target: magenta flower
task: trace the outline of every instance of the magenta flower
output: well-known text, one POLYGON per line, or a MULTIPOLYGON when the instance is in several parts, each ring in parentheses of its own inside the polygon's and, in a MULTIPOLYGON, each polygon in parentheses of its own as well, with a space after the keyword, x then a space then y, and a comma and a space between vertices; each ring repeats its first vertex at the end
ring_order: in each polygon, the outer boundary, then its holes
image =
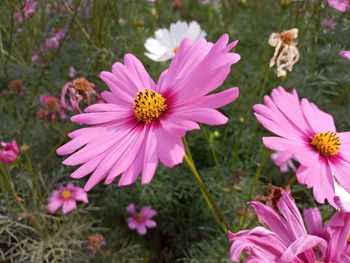
POLYGON ((350 7, 349 0, 328 0, 328 2, 329 6, 330 6, 338 10, 339 11, 344 12, 350 7))
POLYGON ((126 211, 130 213, 132 216, 127 219, 128 227, 133 230, 136 229, 139 235, 145 235, 147 232, 147 228, 153 228, 157 226, 156 222, 153 220, 151 218, 157 215, 157 211, 153 209, 149 206, 145 206, 141 208, 140 212, 137 212, 134 204, 130 204, 126 207, 126 211))
POLYGON ((66 214, 70 212, 75 209, 76 209, 76 201, 80 201, 84 203, 89 203, 88 199, 87 194, 83 189, 84 188, 74 186, 74 184, 70 183, 65 188, 62 184, 58 190, 54 190, 51 195, 48 202, 47 210, 51 213, 55 213, 57 209, 61 207, 62 205, 62 211, 65 215, 66 214))
POLYGON ((48 119, 49 121, 53 121, 56 120, 57 116, 56 116, 59 112, 61 120, 66 118, 66 114, 65 112, 66 108, 62 106, 59 100, 54 96, 48 94, 46 95, 41 95, 40 98, 40 102, 44 107, 45 111, 46 109, 48 119))
POLYGON ((3 141, 0 142, 0 144, 2 147, 2 149, 0 149, 0 161, 5 164, 9 164, 14 162, 17 158, 19 155, 19 149, 16 140, 12 140, 12 142, 11 143, 7 143, 3 141))
POLYGON ((106 178, 105 183, 108 184, 121 175, 118 185, 122 186, 134 183, 142 171, 141 183, 145 184, 151 181, 157 167, 159 159, 166 166, 171 167, 182 162, 185 152, 181 138, 190 130, 199 129, 197 122, 213 125, 225 124, 229 120, 216 109, 233 101, 238 97, 238 88, 232 88, 216 94, 206 95, 220 86, 230 72, 230 66, 241 58, 238 54, 228 52, 236 45, 237 41, 228 44, 228 36, 224 35, 214 44, 202 39, 193 44, 187 39, 182 42, 179 49, 171 63, 169 69, 162 73, 156 85, 150 77, 139 60, 131 54, 124 55, 124 64, 118 62, 113 65, 112 72, 101 72, 100 77, 109 87, 111 91, 102 92, 102 96, 108 103, 96 104, 92 105, 85 109, 85 113, 73 116, 71 120, 78 123, 89 124, 99 124, 94 126, 80 129, 69 134, 71 141, 56 150, 59 155, 73 154, 62 163, 69 165, 84 164, 72 174, 72 178, 81 178, 92 173, 84 188, 87 191, 106 178))
POLYGON ((311 103, 306 99, 299 100, 296 90, 291 93, 286 92, 281 86, 272 91, 271 97, 267 96, 264 97, 264 104, 254 105, 255 115, 260 123, 267 129, 281 137, 263 137, 263 143, 267 148, 281 152, 275 162, 278 166, 293 157, 301 164, 296 172, 297 178, 299 182, 313 188, 313 193, 317 202, 323 203, 326 198, 329 203, 336 207, 333 200, 334 194, 333 175, 347 191, 350 191, 350 178, 347 171, 350 169, 350 132, 337 132, 334 124, 333 117, 317 108, 315 104, 311 103))
POLYGON ((340 56, 348 60, 350 60, 350 51, 340 51, 339 54, 340 56))
POLYGON ((95 99, 95 103, 100 103, 105 102, 104 100, 98 92, 96 85, 92 82, 88 82, 85 78, 77 78, 71 82, 67 82, 64 86, 62 90, 61 99, 61 105, 65 108, 70 109, 74 108, 78 113, 83 113, 79 106, 79 104, 86 100, 89 107, 91 104, 91 100, 93 96, 95 99), (66 95, 69 91, 69 96, 70 106, 66 101, 66 95))
POLYGON ((349 253, 346 248, 348 246, 347 241, 350 231, 350 213, 340 212, 335 214, 332 219, 328 222, 325 228, 322 227, 322 219, 318 209, 311 209, 303 210, 308 232, 304 225, 303 219, 292 198, 289 191, 283 191, 281 198, 277 204, 280 214, 271 208, 259 202, 251 202, 249 203, 255 210, 260 222, 269 227, 269 229, 258 226, 251 230, 243 230, 237 233, 228 232, 229 241, 233 242, 230 252, 230 258, 236 262, 240 262, 240 257, 242 253, 248 254, 248 258, 243 262, 259 262, 263 263, 267 262, 290 263, 314 263, 318 262, 329 263, 345 263, 350 261, 349 253))

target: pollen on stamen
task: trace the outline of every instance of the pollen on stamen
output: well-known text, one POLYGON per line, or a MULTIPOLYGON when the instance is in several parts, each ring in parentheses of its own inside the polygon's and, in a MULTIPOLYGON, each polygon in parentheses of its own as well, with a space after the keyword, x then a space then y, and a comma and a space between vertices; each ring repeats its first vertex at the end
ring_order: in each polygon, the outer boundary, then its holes
POLYGON ((158 118, 165 112, 167 108, 166 99, 160 94, 152 90, 145 89, 142 91, 138 91, 136 95, 137 96, 134 100, 134 114, 138 121, 146 123, 150 123, 158 118))
POLYGON ((321 132, 315 135, 311 138, 311 146, 316 150, 323 156, 328 157, 336 155, 339 152, 341 143, 340 142, 340 138, 336 132, 326 131, 328 132, 321 132))
POLYGON ((177 46, 173 49, 173 53, 176 54, 179 48, 179 46, 177 46))

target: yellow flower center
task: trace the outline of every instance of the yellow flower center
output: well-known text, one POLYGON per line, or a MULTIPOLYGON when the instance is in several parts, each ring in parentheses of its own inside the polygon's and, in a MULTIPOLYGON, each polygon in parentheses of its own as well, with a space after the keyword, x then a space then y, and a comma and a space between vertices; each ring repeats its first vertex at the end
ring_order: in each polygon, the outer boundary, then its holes
POLYGON ((89 82, 84 78, 78 78, 74 80, 73 81, 73 85, 76 90, 81 91, 87 91, 91 89, 89 82))
POLYGON ((61 197, 64 199, 67 199, 71 197, 72 193, 71 191, 66 189, 67 190, 63 190, 61 193, 61 197))
POLYGON ((166 99, 160 94, 152 90, 143 89, 145 90, 143 91, 138 91, 136 95, 138 96, 134 99, 134 113, 138 121, 146 123, 150 123, 155 120, 159 118, 166 110, 167 108, 166 99))
POLYGON ((327 157, 336 155, 339 151, 340 147, 338 146, 341 145, 339 135, 338 137, 336 132, 327 131, 329 132, 322 132, 317 134, 313 136, 311 140, 311 144, 315 150, 316 150, 323 156, 327 157))
POLYGON ((176 54, 179 48, 179 46, 177 46, 173 49, 173 53, 176 54))

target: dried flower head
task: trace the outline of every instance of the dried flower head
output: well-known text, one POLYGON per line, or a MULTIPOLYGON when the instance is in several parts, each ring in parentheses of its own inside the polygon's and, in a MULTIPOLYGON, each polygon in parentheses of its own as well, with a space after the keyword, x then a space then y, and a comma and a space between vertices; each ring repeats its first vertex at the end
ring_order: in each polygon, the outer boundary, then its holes
POLYGON ((87 101, 87 105, 90 106, 92 97, 96 97, 95 98, 96 103, 104 102, 104 99, 100 95, 95 84, 89 81, 82 77, 74 79, 72 82, 67 82, 64 86, 62 90, 61 99, 61 103, 65 108, 70 109, 75 109, 79 113, 83 113, 79 106, 81 102, 87 101), (69 91, 69 96, 70 106, 66 101, 66 95, 69 91))
POLYGON ((59 100, 59 99, 54 96, 48 94, 44 95, 40 95, 40 103, 45 107, 37 112, 37 117, 41 119, 49 121, 53 121, 56 120, 56 116, 59 112, 61 120, 66 118, 66 114, 65 112, 66 108, 62 106, 59 100))
POLYGON ((256 199, 265 202, 266 206, 268 206, 272 208, 277 211, 278 210, 277 205, 278 201, 280 200, 282 191, 290 191, 290 186, 288 185, 284 187, 279 187, 268 183, 267 194, 266 196, 259 196, 261 195, 256 196, 256 199))
POLYGON ((299 51, 297 47, 296 39, 298 35, 298 29, 295 28, 290 30, 284 31, 281 33, 272 33, 269 38, 268 42, 271 46, 275 47, 275 50, 273 56, 270 61, 270 68, 276 65, 277 77, 286 76, 287 71, 285 70, 292 71, 294 64, 300 59, 300 55, 299 51))
POLYGON ((104 236, 100 234, 91 234, 93 235, 89 235, 88 238, 86 248, 88 249, 90 257, 95 257, 96 253, 101 250, 101 249, 106 243, 104 236))

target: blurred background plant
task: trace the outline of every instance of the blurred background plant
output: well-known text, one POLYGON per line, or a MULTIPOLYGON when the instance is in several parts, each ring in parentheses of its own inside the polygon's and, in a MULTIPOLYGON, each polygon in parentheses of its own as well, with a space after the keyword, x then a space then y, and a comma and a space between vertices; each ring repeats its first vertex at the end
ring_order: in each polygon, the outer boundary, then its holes
MULTIPOLYGON (((240 42, 234 51, 242 55, 242 60, 232 67, 231 73, 221 89, 240 86, 240 97, 236 102, 221 109, 230 119, 227 125, 214 127, 202 126, 200 130, 187 133, 187 141, 200 174, 232 227, 233 232, 258 224, 256 218, 245 204, 258 196, 268 196, 269 183, 282 187, 292 183, 291 190, 300 207, 315 207, 311 192, 302 185, 295 183, 293 171, 282 174, 270 158, 271 152, 262 145, 261 136, 268 134, 252 115, 251 105, 262 102, 263 96, 280 84, 287 89, 297 89, 301 97, 306 97, 335 117, 338 131, 350 130, 350 121, 348 117, 350 83, 349 62, 338 55, 340 50, 350 49, 350 12, 342 13, 328 6, 326 1, 225 0, 207 1, 183 0, 179 1, 161 0, 153 2, 142 0, 51 0, 25 1, 1 0, 0 8, 0 140, 6 142, 17 141, 20 154, 11 164, 1 163, 0 176, 1 189, 0 206, 0 262, 228 262, 229 243, 208 209, 193 178, 185 164, 170 169, 160 165, 151 184, 142 186, 138 183, 130 186, 119 188, 112 184, 107 186, 101 185, 88 192, 90 204, 79 204, 77 209, 65 215, 61 211, 51 215, 46 212, 47 201, 52 191, 62 184, 73 183, 82 186, 84 182, 72 180, 69 176, 73 169, 59 164, 62 160, 54 151, 67 140, 67 133, 76 128, 68 119, 74 112, 62 107, 60 101, 61 91, 65 83, 70 82, 76 77, 82 77, 95 84, 100 92, 107 89, 98 77, 101 70, 109 70, 114 62, 122 60, 125 53, 133 53, 142 61, 155 81, 170 62, 154 62, 144 55, 146 38, 153 37, 156 29, 165 28, 177 21, 197 21, 205 32, 209 41, 215 41, 222 33, 229 33, 231 41, 239 38, 240 42), (299 28, 298 47, 301 58, 287 77, 278 78, 268 64, 274 49, 267 43, 271 33, 284 31, 293 28, 299 28), (132 202, 138 207, 151 206, 158 211, 156 228, 149 229, 147 235, 141 236, 128 228, 125 207, 132 202), (55 98, 48 101, 39 100, 41 95, 50 95, 55 98), (63 109, 68 118, 60 115, 63 109)), ((330 206, 322 206, 323 217, 328 219, 334 211, 330 206)))

